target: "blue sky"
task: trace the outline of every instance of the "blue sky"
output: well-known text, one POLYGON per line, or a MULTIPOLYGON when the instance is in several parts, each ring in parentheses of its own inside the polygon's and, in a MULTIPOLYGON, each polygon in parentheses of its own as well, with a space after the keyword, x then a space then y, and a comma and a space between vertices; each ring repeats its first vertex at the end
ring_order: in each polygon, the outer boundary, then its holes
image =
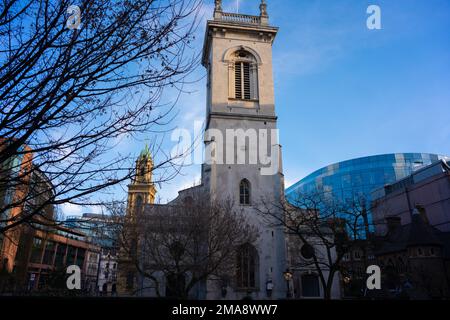
MULTIPOLYGON (((450 1, 446 0, 276 0, 267 0, 271 24, 281 28, 273 46, 276 106, 276 111, 279 118, 280 140, 283 146, 283 164, 287 187, 308 174, 328 164, 356 157, 393 152, 425 152, 450 155, 450 1), (382 30, 368 30, 366 26, 367 8, 371 3, 381 7, 382 30)), ((193 120, 203 121, 205 113, 205 78, 185 89, 191 92, 182 96, 177 106, 178 116, 172 126, 193 130, 193 120)), ((178 177, 158 187, 158 195, 163 203, 176 197, 178 190, 191 186, 200 179, 200 167, 195 165, 184 168, 178 177)), ((138 155, 148 137, 137 140, 119 142, 117 151, 138 155)), ((259 14, 259 0, 240 0, 240 13, 259 14)), ((200 25, 193 50, 200 52, 202 46, 205 24, 204 20, 200 25)), ((202 11, 205 19, 212 16, 213 0, 207 1, 202 11)), ((236 12, 236 0, 224 1, 225 11, 236 12)), ((116 198, 125 197, 125 186, 116 189, 116 198)), ((164 145, 168 153, 173 146, 169 134, 164 145)), ((81 209, 67 206, 66 213, 79 213, 81 209)), ((200 66, 194 76, 201 79, 205 72, 200 66)))
POLYGON ((281 27, 274 50, 277 108, 284 158, 284 166, 287 183, 292 183, 313 171, 328 164, 356 157, 390 152, 425 152, 450 154, 450 16, 450 0, 396 0, 382 1, 340 0, 324 1, 283 1, 283 6, 276 5, 282 1, 269 1, 272 22, 281 27), (382 30, 367 30, 366 25, 366 9, 371 4, 379 4, 382 14, 382 30))

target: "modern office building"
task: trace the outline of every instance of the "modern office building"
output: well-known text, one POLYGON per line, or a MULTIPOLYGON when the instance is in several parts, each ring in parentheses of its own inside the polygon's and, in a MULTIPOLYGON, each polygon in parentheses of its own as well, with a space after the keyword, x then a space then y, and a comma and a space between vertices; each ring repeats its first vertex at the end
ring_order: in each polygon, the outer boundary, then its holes
POLYGON ((31 172, 22 185, 17 184, 12 188, 5 190, 16 198, 18 194, 23 199, 23 203, 14 207, 9 210, 9 217, 28 214, 30 209, 36 207, 42 207, 39 212, 30 216, 26 223, 22 223, 6 231, 4 239, 0 244, 0 293, 15 294, 19 292, 61 292, 66 290, 65 276, 67 267, 73 265, 79 266, 81 270, 81 288, 85 294, 93 292, 96 287, 100 247, 91 243, 84 233, 61 226, 56 219, 55 206, 46 202, 53 196, 54 187, 46 175, 38 169, 33 168, 30 160, 31 172))
POLYGON ((86 213, 81 216, 68 216, 65 221, 65 226, 72 230, 86 234, 90 242, 100 248, 99 262, 97 262, 98 270, 98 274, 96 288, 96 292, 102 296, 115 294, 117 285, 118 255, 117 240, 119 222, 116 218, 109 215, 86 213))
POLYGON ((377 234, 385 234, 389 227, 389 223, 383 223, 385 220, 396 221, 398 225, 405 225, 411 223, 414 212, 420 212, 427 223, 440 231, 450 233, 450 166, 444 161, 440 161, 420 169, 409 176, 392 184, 389 184, 372 192, 372 213, 376 228, 377 234))
POLYGON ((352 198, 353 199, 363 197, 367 202, 369 223, 371 220, 370 207, 371 199, 371 192, 374 190, 409 176, 414 172, 419 169, 443 159, 450 162, 450 158, 436 154, 416 153, 397 153, 391 154, 377 155, 349 160, 329 165, 314 172, 293 185, 286 190, 286 196, 287 200, 295 205, 298 196, 301 195, 317 193, 327 195, 341 201, 352 198))

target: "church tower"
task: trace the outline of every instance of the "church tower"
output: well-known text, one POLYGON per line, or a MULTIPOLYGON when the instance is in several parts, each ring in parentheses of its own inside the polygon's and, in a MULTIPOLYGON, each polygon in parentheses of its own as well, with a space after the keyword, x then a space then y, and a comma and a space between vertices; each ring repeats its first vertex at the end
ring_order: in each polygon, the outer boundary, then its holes
POLYGON ((133 178, 131 183, 128 187, 128 195, 127 214, 132 214, 135 208, 141 208, 147 204, 153 204, 155 199, 156 191, 155 187, 152 180, 153 161, 151 155, 151 154, 147 144, 136 161, 135 177, 133 178))
POLYGON ((156 193, 156 189, 152 181, 153 161, 147 144, 136 161, 135 174, 128 188, 128 195, 126 216, 124 222, 124 226, 123 235, 121 235, 121 247, 118 253, 118 268, 117 289, 119 294, 125 296, 132 296, 138 287, 138 283, 139 275, 136 271, 135 262, 140 253, 139 252, 138 240, 139 236, 135 226, 135 218, 137 213, 144 209, 145 205, 154 203, 156 193))
MULTIPOLYGON (((237 255, 236 277, 227 284, 228 299, 240 299, 247 296, 257 299, 277 299, 286 297, 286 283, 282 276, 286 268, 286 246, 283 228, 273 226, 261 216, 259 211, 270 205, 279 204, 284 198, 284 181, 281 164, 281 148, 278 143, 277 118, 275 111, 274 86, 272 66, 272 46, 279 29, 270 25, 266 1, 262 0, 259 7, 261 15, 257 16, 223 12, 222 1, 215 0, 214 20, 208 21, 204 43, 202 63, 207 71, 207 99, 205 143, 206 159, 202 174, 203 185, 207 188, 213 199, 232 199, 236 207, 259 230, 259 236, 255 244, 244 244, 237 255)), ((219 299, 214 290, 208 287, 208 299, 219 299)))

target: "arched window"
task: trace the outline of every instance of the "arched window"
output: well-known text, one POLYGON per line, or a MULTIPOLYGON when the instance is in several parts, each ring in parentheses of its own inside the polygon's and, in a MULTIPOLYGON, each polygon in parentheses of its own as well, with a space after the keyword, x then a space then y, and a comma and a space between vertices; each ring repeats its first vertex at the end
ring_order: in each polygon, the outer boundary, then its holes
POLYGON ((243 205, 250 205, 250 184, 248 180, 247 179, 243 179, 240 183, 240 189, 239 187, 240 197, 240 204, 243 205))
POLYGON ((402 258, 400 257, 398 257, 398 261, 397 270, 398 273, 402 273, 406 272, 406 266, 402 258))
POLYGON ((258 260, 258 256, 256 248, 249 243, 239 246, 237 253, 237 257, 236 280, 237 288, 242 289, 256 289, 257 285, 257 276, 258 260))
POLYGON ((230 83, 230 97, 241 100, 258 100, 258 77, 257 73, 258 65, 255 57, 250 53, 244 50, 238 50, 233 55, 230 67, 230 73, 229 77, 230 83))
POLYGON ((143 181, 145 179, 146 171, 145 164, 141 164, 140 171, 140 177, 143 181))

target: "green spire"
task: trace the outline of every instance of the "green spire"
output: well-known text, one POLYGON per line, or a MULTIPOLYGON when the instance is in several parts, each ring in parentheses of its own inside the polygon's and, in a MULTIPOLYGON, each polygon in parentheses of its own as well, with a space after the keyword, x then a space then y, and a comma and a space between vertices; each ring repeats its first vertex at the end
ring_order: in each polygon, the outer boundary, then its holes
POLYGON ((147 143, 146 142, 144 149, 141 151, 140 158, 144 158, 151 159, 151 153, 147 143))

